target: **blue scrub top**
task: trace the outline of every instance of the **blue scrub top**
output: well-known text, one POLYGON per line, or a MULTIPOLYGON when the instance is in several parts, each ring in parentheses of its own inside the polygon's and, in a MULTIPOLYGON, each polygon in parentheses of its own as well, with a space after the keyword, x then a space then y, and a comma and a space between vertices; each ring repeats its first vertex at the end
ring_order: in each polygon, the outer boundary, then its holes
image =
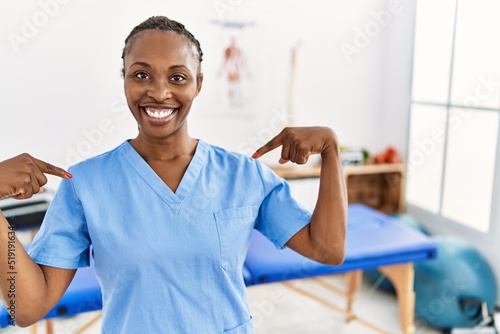
POLYGON ((158 176, 127 141, 111 151, 80 163, 69 169, 74 178, 62 181, 29 252, 30 256, 39 264, 68 269, 88 266, 91 246, 97 276, 103 291, 103 310, 102 333, 220 333, 243 334, 254 333, 242 272, 251 233, 254 228, 260 231, 280 249, 297 232, 309 223, 311 214, 291 197, 289 185, 258 161, 208 144, 200 140, 195 153, 175 193, 158 176))

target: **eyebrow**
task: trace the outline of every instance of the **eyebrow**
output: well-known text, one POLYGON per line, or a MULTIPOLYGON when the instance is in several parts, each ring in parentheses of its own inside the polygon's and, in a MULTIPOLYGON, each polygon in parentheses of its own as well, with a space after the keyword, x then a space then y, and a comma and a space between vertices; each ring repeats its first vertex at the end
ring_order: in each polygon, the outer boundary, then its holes
MULTIPOLYGON (((149 68, 151 69, 152 67, 151 65, 145 62, 137 61, 130 65, 129 68, 130 68, 135 65, 139 65, 144 67, 149 68)), ((169 67, 169 70, 184 69, 189 69, 184 65, 173 65, 169 67)))
POLYGON ((143 62, 137 61, 139 62, 135 62, 128 67, 130 68, 135 65, 139 65, 147 68, 151 68, 151 65, 147 64, 149 63, 143 62))
POLYGON ((183 69, 189 70, 186 66, 182 65, 173 65, 169 67, 170 70, 183 69))

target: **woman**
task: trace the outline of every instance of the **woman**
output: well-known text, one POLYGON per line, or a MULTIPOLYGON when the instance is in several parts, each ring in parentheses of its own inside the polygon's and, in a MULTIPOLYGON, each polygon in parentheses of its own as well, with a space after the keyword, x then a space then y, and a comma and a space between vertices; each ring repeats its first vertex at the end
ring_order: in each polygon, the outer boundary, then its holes
MULTIPOLYGON (((64 178, 28 254, 17 245, 16 322, 23 327, 40 320, 58 301, 70 283, 78 267, 88 266, 91 246, 97 276, 104 291, 102 333, 254 333, 241 271, 252 230, 258 229, 279 248, 286 246, 309 258, 327 264, 340 264, 343 260, 346 224, 346 197, 339 159, 338 142, 332 130, 324 127, 286 128, 250 158, 215 147, 189 136, 185 122, 193 101, 201 90, 203 79, 200 67, 203 55, 198 41, 179 23, 164 17, 152 17, 134 28, 126 40, 122 56, 125 95, 130 109, 139 126, 139 135, 111 151, 73 166, 69 173, 24 154, 0 164, 0 197, 26 198, 37 192, 46 181, 42 173, 51 173, 64 178), (305 164, 310 154, 322 154, 322 166, 318 200, 312 215, 292 199, 288 184, 255 159, 281 146, 281 163, 305 164)), ((0 265, 5 272, 7 260, 7 240, 2 240, 0 265)), ((1 236, 7 235, 8 223, 0 214, 1 236)), ((2 296, 9 304, 8 287, 2 279, 2 296)))

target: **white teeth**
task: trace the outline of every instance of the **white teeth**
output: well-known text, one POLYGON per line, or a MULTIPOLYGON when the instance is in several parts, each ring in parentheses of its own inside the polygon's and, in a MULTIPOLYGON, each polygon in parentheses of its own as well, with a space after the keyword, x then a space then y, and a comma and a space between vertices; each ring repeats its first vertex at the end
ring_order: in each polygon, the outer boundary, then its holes
POLYGON ((156 110, 152 108, 151 109, 146 107, 145 109, 147 114, 152 117, 159 119, 164 118, 170 115, 174 112, 175 109, 164 109, 160 111, 156 110))

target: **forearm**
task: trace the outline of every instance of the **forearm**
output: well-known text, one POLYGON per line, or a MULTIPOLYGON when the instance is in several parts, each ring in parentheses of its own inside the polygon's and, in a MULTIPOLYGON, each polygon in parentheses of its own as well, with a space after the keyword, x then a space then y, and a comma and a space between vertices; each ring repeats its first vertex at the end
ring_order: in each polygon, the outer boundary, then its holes
POLYGON ((22 326, 35 321, 44 316, 45 310, 42 303, 46 298, 47 286, 44 274, 40 266, 31 259, 15 235, 15 234, 0 210, 0 288, 2 297, 12 319, 22 326))
POLYGON ((257 150, 252 157, 256 158, 282 145, 280 163, 285 163, 289 161, 299 164, 305 164, 311 154, 321 154, 322 158, 319 195, 310 223, 299 231, 287 241, 286 245, 300 254, 313 260, 327 264, 336 265, 341 264, 344 258, 347 218, 347 196, 340 158, 338 140, 332 129, 325 127, 302 127, 298 128, 286 128, 266 144, 257 150))
POLYGON ((335 264, 339 264, 343 261, 345 244, 347 217, 347 197, 345 183, 340 160, 339 146, 335 143, 330 149, 322 154, 322 158, 320 180, 319 193, 316 205, 311 220, 309 230, 311 242, 314 244, 315 252, 315 257, 324 262, 335 264))

